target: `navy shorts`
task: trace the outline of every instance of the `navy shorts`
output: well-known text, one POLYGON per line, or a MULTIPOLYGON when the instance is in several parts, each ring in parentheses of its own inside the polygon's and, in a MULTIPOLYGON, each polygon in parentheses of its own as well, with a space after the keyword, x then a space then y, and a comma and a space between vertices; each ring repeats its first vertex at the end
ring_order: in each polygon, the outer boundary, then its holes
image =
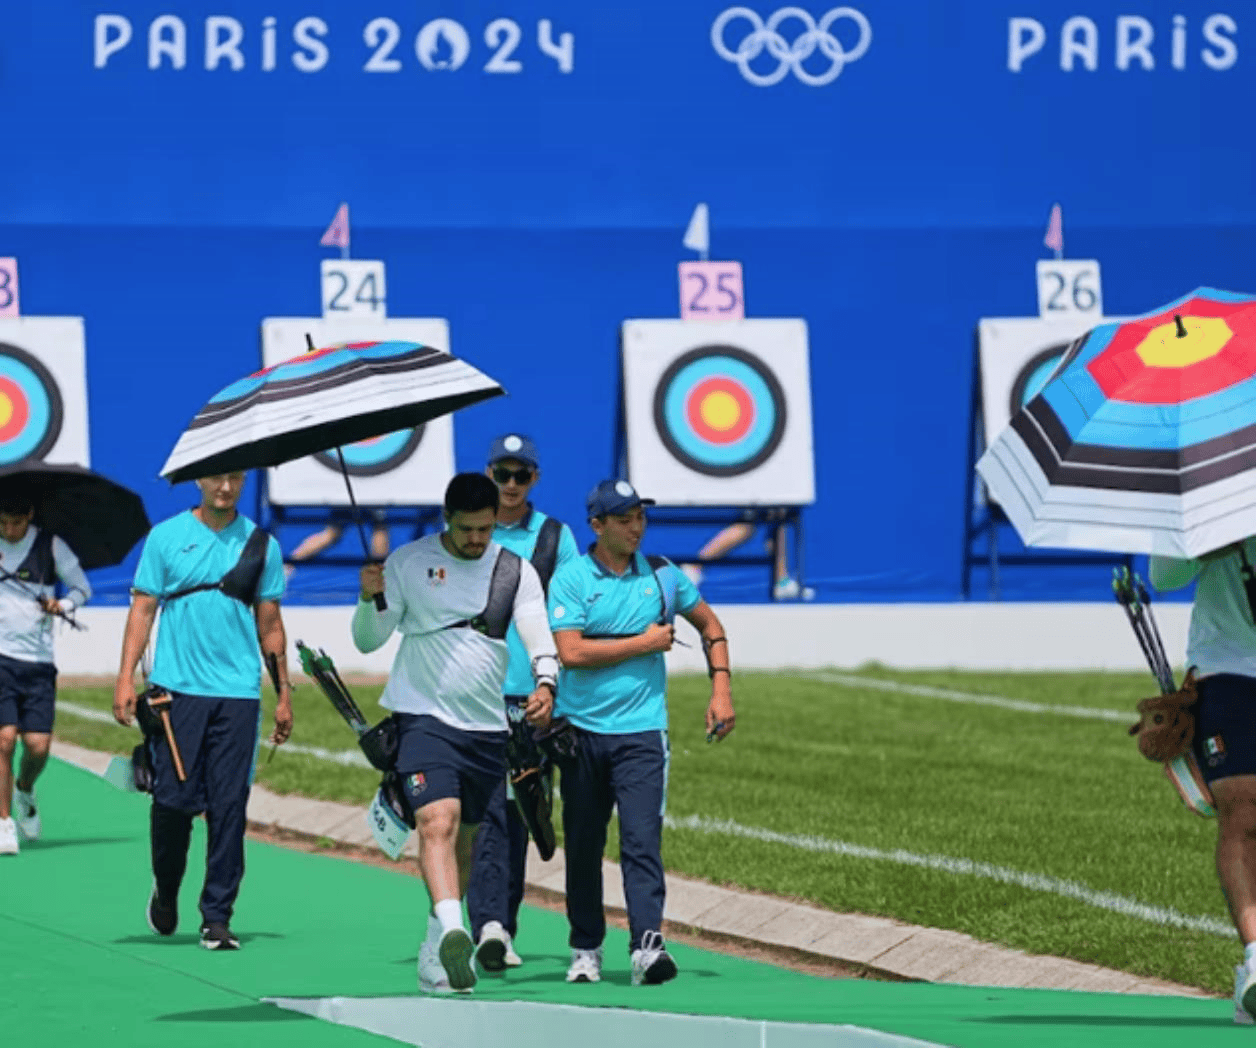
POLYGON ((396 768, 402 778, 407 797, 415 810, 437 800, 455 798, 461 800, 461 822, 466 825, 475 825, 483 821, 492 794, 505 777, 507 769, 506 752, 507 732, 464 731, 450 726, 432 716, 399 713, 399 751, 396 768))
POLYGON ((42 733, 52 733, 54 720, 56 669, 53 664, 17 660, 0 654, 0 726, 16 725, 21 732, 42 733))
POLYGON ((1195 710, 1196 721, 1192 750, 1206 782, 1239 775, 1256 775, 1256 678, 1232 674, 1215 674, 1198 681, 1199 702, 1195 710))

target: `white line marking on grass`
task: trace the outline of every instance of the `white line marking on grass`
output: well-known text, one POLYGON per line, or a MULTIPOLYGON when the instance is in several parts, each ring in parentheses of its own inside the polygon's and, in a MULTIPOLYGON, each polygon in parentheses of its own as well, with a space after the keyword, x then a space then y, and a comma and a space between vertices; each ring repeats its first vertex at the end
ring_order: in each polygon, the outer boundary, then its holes
POLYGON ((1214 917, 1185 915, 1173 909, 1149 904, 1110 892, 1093 889, 1081 883, 970 860, 940 855, 918 854, 899 849, 888 851, 810 835, 789 834, 742 825, 730 820, 694 816, 664 817, 667 828, 710 834, 722 834, 819 853, 879 861, 936 870, 956 875, 974 876, 1060 896, 1125 916, 1157 924, 1233 938, 1236 934, 1230 923, 1214 917))
POLYGON ((814 680, 855 688, 866 688, 961 703, 993 707, 1027 713, 1060 715, 1084 719, 1094 719, 1129 724, 1136 718, 1137 714, 1105 709, 1045 704, 1002 697, 955 691, 933 687, 831 672, 818 672, 807 675, 814 680))
MULTIPOLYGON (((371 768, 371 764, 360 750, 331 750, 314 746, 305 746, 289 742, 279 748, 285 753, 304 755, 345 766, 371 768)), ((110 713, 68 702, 57 700, 56 711, 76 717, 120 727, 110 713)), ((264 738, 261 744, 269 745, 264 738)))

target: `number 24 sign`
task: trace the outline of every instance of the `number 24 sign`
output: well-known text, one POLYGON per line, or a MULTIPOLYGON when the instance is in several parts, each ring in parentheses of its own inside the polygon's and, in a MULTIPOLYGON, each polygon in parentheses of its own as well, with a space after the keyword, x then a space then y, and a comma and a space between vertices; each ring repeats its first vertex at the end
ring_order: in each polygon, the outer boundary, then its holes
POLYGON ((740 262, 691 261, 679 263, 680 310, 681 320, 701 320, 716 321, 745 319, 742 267, 740 262))

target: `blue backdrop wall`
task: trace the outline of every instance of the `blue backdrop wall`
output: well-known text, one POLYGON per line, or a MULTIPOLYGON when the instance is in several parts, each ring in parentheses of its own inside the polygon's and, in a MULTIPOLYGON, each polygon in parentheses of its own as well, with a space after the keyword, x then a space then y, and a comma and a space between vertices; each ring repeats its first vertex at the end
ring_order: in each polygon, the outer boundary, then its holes
MULTIPOLYGON (((155 520, 191 502, 191 492, 155 478, 178 433, 210 393, 258 364, 261 317, 318 314, 318 237, 341 199, 353 207, 353 256, 387 261, 390 316, 448 316, 454 351, 498 378, 511 393, 457 417, 458 465, 480 469, 489 439, 507 428, 532 432, 545 457, 541 505, 579 522, 584 491, 611 468, 619 325, 624 318, 676 316, 680 235, 696 200, 712 205, 712 255, 744 262, 749 316, 805 316, 811 336, 818 502, 807 514, 808 577, 820 600, 947 600, 959 596, 973 328, 979 316, 1036 314, 1033 268, 1051 203, 1063 202, 1067 255, 1100 259, 1108 314, 1144 312, 1198 285, 1256 290, 1256 150, 1242 106, 1256 86, 1247 42, 1255 22, 1246 3, 859 0, 857 14, 832 17, 826 39, 799 18, 771 20, 784 3, 749 9, 795 51, 766 48, 751 62, 728 60, 756 23, 743 15, 725 17, 717 48, 711 36, 728 0, 638 0, 633 5, 547 0, 185 2, 6 2, 0 43, 4 132, 0 173, 0 254, 19 257, 23 313, 86 317, 93 465, 141 491, 155 520)), ((1004 597, 1101 598, 1105 582, 1094 570, 1007 573, 1004 597)), ((746 572, 710 576, 714 599, 756 598, 763 586, 746 572)), ((803 4, 817 25, 831 6, 803 4)), ((118 592, 125 568, 100 579, 118 592)))

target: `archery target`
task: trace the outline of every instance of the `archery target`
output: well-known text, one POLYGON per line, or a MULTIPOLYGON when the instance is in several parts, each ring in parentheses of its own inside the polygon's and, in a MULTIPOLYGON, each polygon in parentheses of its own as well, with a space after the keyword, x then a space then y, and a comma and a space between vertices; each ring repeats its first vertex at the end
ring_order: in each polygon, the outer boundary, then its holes
POLYGON ((630 480, 643 494, 667 505, 804 505, 814 500, 808 347, 805 321, 756 319, 713 324, 671 320, 636 320, 624 322, 622 334, 626 434, 630 480))
MULTIPOLYGON (((448 415, 412 429, 402 430, 341 447, 347 472, 353 480, 354 497, 362 505, 441 505, 445 488, 454 473, 453 418, 448 415)), ((266 318, 262 325, 262 365, 267 368, 305 352, 307 332, 319 348, 351 342, 398 340, 412 341, 449 351, 449 324, 444 318, 392 318, 384 320, 347 321, 318 318, 266 318)), ((272 504, 346 506, 350 502, 334 449, 267 470, 268 498, 272 504)))
POLYGON ((0 320, 0 467, 30 460, 89 465, 84 330, 82 318, 26 317, 0 320))
POLYGON ((1013 414, 1037 394, 1053 374, 1074 341, 1096 326, 1125 318, 1064 319, 1035 317, 1018 318, 982 318, 978 326, 978 348, 981 376, 984 445, 989 446, 1007 425, 1013 414))

